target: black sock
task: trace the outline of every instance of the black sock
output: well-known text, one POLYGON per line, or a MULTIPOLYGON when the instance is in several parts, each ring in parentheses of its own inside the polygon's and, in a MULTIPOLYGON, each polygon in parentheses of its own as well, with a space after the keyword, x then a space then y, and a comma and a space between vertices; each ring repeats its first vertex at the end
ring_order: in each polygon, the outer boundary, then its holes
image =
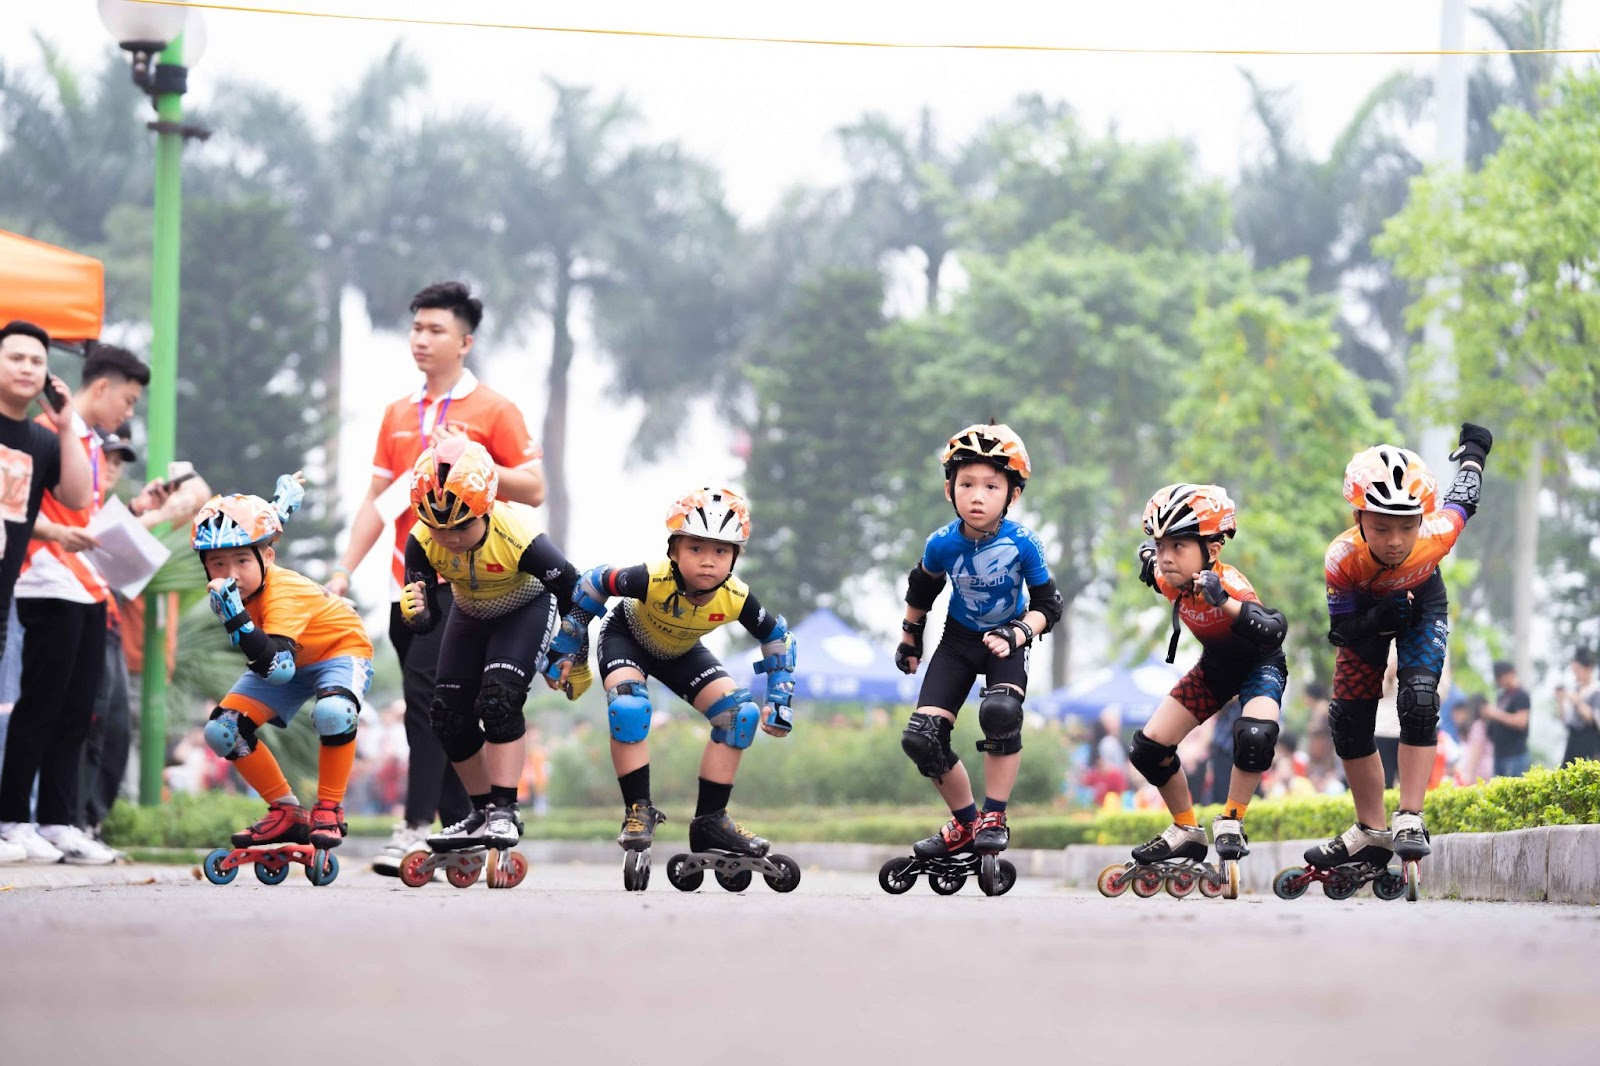
POLYGON ((695 816, 697 817, 725 810, 731 797, 733 785, 713 782, 701 777, 699 781, 699 789, 695 816))
POLYGON ((1008 804, 1007 801, 997 800, 987 797, 984 801, 983 809, 985 813, 993 811, 1001 812, 1005 812, 1008 804))
POLYGON ((617 778, 625 807, 638 803, 650 804, 650 768, 649 763, 617 778))
POLYGON ((978 816, 978 810, 976 804, 970 804, 959 810, 952 810, 953 817, 959 822, 963 824, 968 824, 977 820, 978 816))
POLYGON ((489 801, 497 807, 515 807, 517 803, 517 789, 513 786, 491 786, 489 801))
POLYGON ((477 810, 481 810, 487 807, 493 799, 493 790, 491 787, 491 791, 481 794, 476 794, 469 797, 473 809, 477 810))

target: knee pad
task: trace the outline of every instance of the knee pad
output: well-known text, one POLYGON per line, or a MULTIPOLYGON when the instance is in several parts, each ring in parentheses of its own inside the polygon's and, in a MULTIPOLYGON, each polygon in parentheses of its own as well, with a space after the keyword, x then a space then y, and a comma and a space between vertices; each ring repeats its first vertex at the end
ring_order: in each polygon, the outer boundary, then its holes
POLYGON ((484 742, 484 735, 476 720, 461 702, 459 687, 437 689, 430 710, 431 726, 450 762, 457 763, 470 758, 480 750, 484 742))
POLYGON ((949 743, 954 724, 950 719, 914 711, 902 736, 902 748, 923 776, 937 780, 952 769, 960 761, 949 743))
POLYGON ((993 686, 982 691, 979 709, 979 724, 985 738, 975 745, 980 752, 1001 755, 1016 754, 1022 750, 1020 732, 1024 718, 1022 701, 1009 686, 993 686))
POLYGON ((323 746, 341 746, 355 740, 359 708, 359 702, 352 692, 342 686, 318 691, 312 715, 313 724, 323 746))
POLYGON ((642 742, 648 736, 652 715, 652 708, 646 683, 641 681, 625 681, 606 691, 611 738, 621 743, 630 744, 642 742))
POLYGON ((1181 768, 1176 745, 1164 745, 1152 740, 1140 730, 1135 732, 1129 751, 1129 760, 1133 767, 1153 785, 1159 788, 1172 778, 1181 768))
POLYGON ((1401 743, 1414 746, 1429 746, 1436 743, 1440 703, 1438 692, 1438 679, 1426 671, 1402 671, 1403 676, 1398 678, 1397 703, 1401 743))
POLYGON ((1377 699, 1342 699, 1336 698, 1330 701, 1328 722, 1336 753, 1343 759, 1358 759, 1374 754, 1377 750, 1374 735, 1377 699))
POLYGON ((203 736, 211 750, 224 759, 232 761, 250 754, 257 746, 255 722, 240 711, 219 706, 212 711, 210 718, 203 729, 203 736))
POLYGON ((525 734, 526 724, 523 709, 527 693, 526 684, 514 675, 503 675, 491 673, 482 682, 475 707, 476 716, 481 720, 486 741, 499 744, 516 741, 525 734))
POLYGON ((760 721, 760 708, 755 704, 750 690, 741 688, 717 700, 704 714, 712 724, 711 741, 741 750, 750 748, 760 721))
POLYGON ((1234 750, 1233 763, 1238 769, 1248 772, 1264 772, 1271 767, 1280 730, 1278 722, 1246 716, 1242 716, 1234 722, 1233 732, 1234 750))

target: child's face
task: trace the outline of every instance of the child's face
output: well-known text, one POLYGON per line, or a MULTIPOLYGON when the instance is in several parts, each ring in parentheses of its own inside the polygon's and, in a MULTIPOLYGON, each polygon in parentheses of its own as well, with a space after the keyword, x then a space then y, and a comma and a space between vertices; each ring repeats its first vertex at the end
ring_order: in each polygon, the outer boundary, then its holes
POLYGON ((448 551, 459 554, 469 551, 483 539, 486 529, 486 518, 475 518, 461 526, 451 529, 432 529, 431 534, 433 539, 448 551))
POLYGON ((690 594, 715 589, 730 574, 736 558, 735 546, 726 543, 693 536, 679 536, 673 538, 670 556, 677 563, 690 594))
POLYGON ((1169 585, 1182 586, 1193 580, 1194 576, 1201 571, 1211 552, 1211 546, 1191 537, 1164 537, 1156 539, 1156 559, 1157 569, 1162 577, 1169 585))
POLYGON ((276 550, 271 546, 265 546, 260 549, 260 564, 257 560, 256 550, 251 548, 236 548, 212 550, 205 553, 204 562, 208 579, 231 578, 236 581, 242 599, 247 599, 259 591, 265 581, 263 567, 273 565, 276 550))
POLYGON ((125 463, 123 455, 119 452, 103 452, 102 457, 102 490, 108 491, 119 482, 125 463))
POLYGON ((1399 516, 1370 512, 1356 512, 1356 521, 1373 556, 1385 566, 1396 566, 1404 562, 1411 552, 1420 536, 1421 515, 1399 516))
POLYGON ((968 463, 957 470, 954 480, 946 482, 946 496, 952 501, 961 520, 974 529, 991 530, 997 527, 1006 508, 1015 501, 1021 489, 1013 490, 1006 475, 993 465, 986 463, 968 463))

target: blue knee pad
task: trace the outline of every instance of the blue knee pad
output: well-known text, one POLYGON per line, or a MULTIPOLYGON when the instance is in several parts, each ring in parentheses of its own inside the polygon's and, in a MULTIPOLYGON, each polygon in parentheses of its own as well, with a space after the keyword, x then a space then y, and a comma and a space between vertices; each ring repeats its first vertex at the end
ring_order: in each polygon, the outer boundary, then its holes
POLYGON ((748 749, 753 742, 756 730, 760 723, 760 708, 755 704, 752 694, 748 689, 740 688, 719 699, 705 712, 705 716, 712 725, 711 740, 739 750, 748 749))
POLYGON ((359 709, 359 703, 350 691, 342 686, 318 691, 312 714, 312 722, 323 746, 340 746, 350 743, 355 739, 359 709))
POLYGON ((224 759, 232 761, 250 754, 256 747, 256 725, 251 719, 236 710, 219 706, 213 710, 211 717, 203 729, 203 736, 211 750, 224 759))
POLYGON ((641 681, 624 681, 607 691, 608 713, 611 738, 621 743, 629 744, 642 742, 647 737, 651 723, 652 711, 647 685, 641 681))

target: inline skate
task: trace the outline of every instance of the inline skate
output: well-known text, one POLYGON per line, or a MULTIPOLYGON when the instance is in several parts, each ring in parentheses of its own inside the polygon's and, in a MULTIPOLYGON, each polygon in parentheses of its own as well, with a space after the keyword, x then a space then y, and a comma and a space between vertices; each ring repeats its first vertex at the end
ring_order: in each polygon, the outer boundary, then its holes
POLYGON ((669 882, 680 891, 693 891, 701 885, 705 870, 711 869, 718 884, 729 892, 742 892, 752 883, 754 873, 761 873, 771 890, 784 893, 794 890, 801 880, 801 868, 791 857, 770 853, 769 842, 750 833, 732 819, 725 809, 695 817, 689 824, 689 853, 674 854, 669 860, 666 872, 669 882))

